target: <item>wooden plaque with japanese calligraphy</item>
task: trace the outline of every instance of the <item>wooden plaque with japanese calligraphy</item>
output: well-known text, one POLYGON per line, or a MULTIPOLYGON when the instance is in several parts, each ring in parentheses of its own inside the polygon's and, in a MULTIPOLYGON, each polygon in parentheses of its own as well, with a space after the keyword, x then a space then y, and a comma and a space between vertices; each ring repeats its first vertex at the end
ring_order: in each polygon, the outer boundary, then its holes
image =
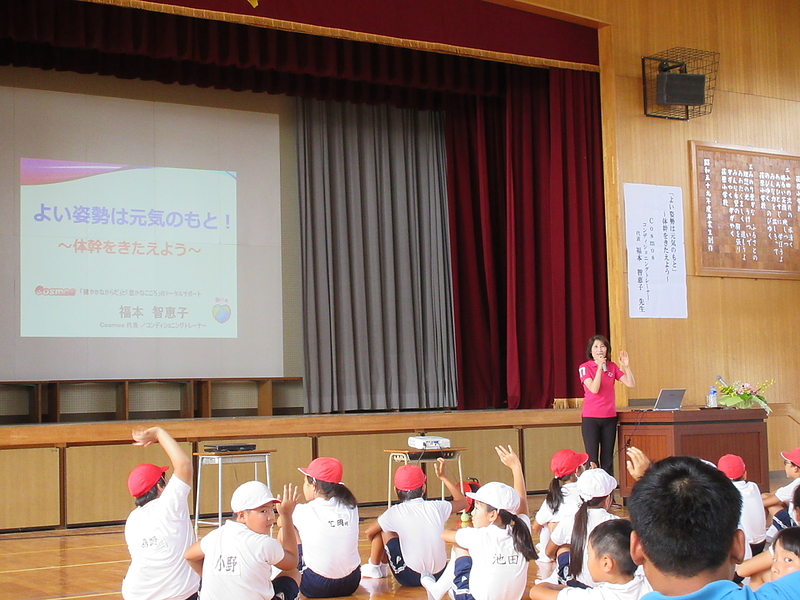
POLYGON ((798 207, 800 203, 800 156, 767 150, 728 146, 692 141, 691 148, 693 201, 696 233, 695 259, 697 275, 787 279, 800 279, 800 246, 794 237, 800 222, 798 207))

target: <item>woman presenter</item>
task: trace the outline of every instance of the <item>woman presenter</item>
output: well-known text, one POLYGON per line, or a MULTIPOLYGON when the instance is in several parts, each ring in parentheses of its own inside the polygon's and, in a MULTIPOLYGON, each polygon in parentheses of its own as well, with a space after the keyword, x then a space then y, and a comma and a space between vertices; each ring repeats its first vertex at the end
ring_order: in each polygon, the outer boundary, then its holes
POLYGON ((614 385, 617 379, 630 388, 635 386, 635 380, 630 368, 628 353, 623 351, 619 353, 619 366, 610 360, 611 346, 607 338, 601 335, 595 335, 588 341, 587 352, 588 361, 579 366, 579 374, 584 390, 584 400, 582 412, 582 433, 585 449, 590 461, 598 465, 608 473, 613 476, 613 462, 617 420, 614 385))

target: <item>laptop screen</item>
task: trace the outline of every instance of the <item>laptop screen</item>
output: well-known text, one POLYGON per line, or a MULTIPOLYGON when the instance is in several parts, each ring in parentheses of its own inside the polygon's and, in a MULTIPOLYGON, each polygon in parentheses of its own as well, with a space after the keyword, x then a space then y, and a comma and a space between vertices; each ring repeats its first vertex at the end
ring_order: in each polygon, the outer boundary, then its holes
POLYGON ((686 391, 685 389, 662 389, 659 394, 654 405, 653 410, 678 410, 681 408, 682 400, 686 391))

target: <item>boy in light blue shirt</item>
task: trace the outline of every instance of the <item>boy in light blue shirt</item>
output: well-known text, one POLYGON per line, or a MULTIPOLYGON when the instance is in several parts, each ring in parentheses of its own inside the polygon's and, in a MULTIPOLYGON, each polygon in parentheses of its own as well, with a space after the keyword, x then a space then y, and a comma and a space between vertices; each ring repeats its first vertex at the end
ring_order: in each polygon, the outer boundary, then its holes
POLYGON ((722 472, 696 458, 680 456, 667 458, 653 464, 633 487, 628 503, 633 530, 631 537, 631 556, 637 564, 643 565, 646 577, 655 591, 645 596, 645 600, 768 600, 800 600, 800 570, 764 585, 756 593, 747 587, 740 587, 732 581, 735 565, 743 560, 745 536, 738 526, 742 501, 739 492, 722 472))

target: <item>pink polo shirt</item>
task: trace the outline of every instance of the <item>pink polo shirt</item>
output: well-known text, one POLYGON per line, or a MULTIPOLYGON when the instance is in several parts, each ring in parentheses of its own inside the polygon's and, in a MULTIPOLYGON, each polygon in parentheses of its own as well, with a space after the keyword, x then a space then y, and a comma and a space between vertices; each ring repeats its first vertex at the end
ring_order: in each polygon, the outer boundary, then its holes
POLYGON ((614 387, 615 381, 620 379, 625 374, 616 364, 610 361, 606 361, 607 372, 603 373, 598 393, 592 393, 583 382, 587 379, 593 379, 599 366, 591 359, 579 366, 579 372, 580 380, 584 388, 584 401, 581 416, 596 418, 607 418, 616 416, 615 394, 614 387))

